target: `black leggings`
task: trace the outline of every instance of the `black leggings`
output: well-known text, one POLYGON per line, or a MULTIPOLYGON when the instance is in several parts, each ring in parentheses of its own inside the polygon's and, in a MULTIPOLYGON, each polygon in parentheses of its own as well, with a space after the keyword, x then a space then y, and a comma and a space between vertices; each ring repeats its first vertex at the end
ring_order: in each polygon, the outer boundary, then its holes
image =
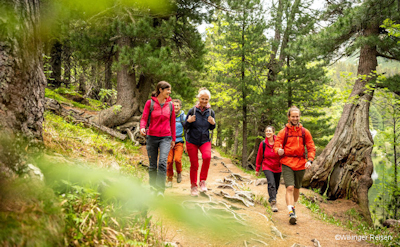
POLYGON ((277 173, 275 173, 269 170, 263 170, 264 173, 266 177, 268 184, 268 186, 269 202, 274 201, 276 201, 276 194, 277 194, 280 182, 281 172, 277 173))

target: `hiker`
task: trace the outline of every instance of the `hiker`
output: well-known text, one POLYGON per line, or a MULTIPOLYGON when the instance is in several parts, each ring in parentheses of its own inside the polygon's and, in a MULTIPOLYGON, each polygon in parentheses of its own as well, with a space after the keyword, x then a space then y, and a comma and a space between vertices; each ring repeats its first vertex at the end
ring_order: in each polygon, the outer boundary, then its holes
POLYGON ((165 81, 161 81, 157 84, 156 89, 152 94, 151 99, 147 101, 144 107, 143 114, 140 123, 140 131, 141 135, 146 136, 147 134, 147 142, 146 147, 149 159, 149 179, 150 189, 160 197, 164 197, 166 177, 166 173, 167 159, 170 149, 174 147, 176 137, 175 114, 173 105, 170 97, 171 89, 171 85, 165 81), (159 160, 157 166, 157 158, 159 154, 159 160), (148 131, 145 130, 148 125, 148 131))
POLYGON ((278 212, 276 195, 278 191, 282 169, 280 162, 280 157, 274 152, 273 147, 276 139, 275 132, 275 128, 272 126, 267 126, 265 129, 266 138, 260 143, 257 155, 256 162, 256 176, 259 176, 260 166, 267 180, 268 184, 269 203, 273 212, 278 212))
POLYGON ((186 136, 186 145, 191 165, 190 170, 191 196, 198 196, 199 194, 197 183, 198 169, 199 165, 198 158, 198 149, 201 152, 203 161, 200 174, 200 192, 207 192, 206 182, 211 158, 211 143, 209 130, 213 130, 216 125, 215 118, 215 114, 209 103, 211 96, 210 92, 205 88, 201 88, 197 96, 198 100, 197 104, 192 108, 188 112, 184 126, 187 131, 186 136))
POLYGON ((282 165, 283 176, 286 188, 286 202, 289 212, 289 220, 290 224, 296 224, 297 218, 295 211, 295 206, 298 200, 303 177, 305 173, 305 169, 309 169, 311 167, 315 157, 316 151, 312 137, 309 131, 300 124, 300 111, 296 106, 292 106, 288 111, 287 115, 288 117, 288 122, 285 127, 278 134, 274 146, 274 151, 281 157, 280 161, 282 165), (305 151, 306 146, 308 154, 306 160, 305 151))
POLYGON ((175 164, 177 175, 177 183, 180 183, 182 180, 182 161, 181 161, 184 148, 184 132, 183 123, 185 122, 186 116, 183 110, 181 110, 182 104, 179 99, 172 100, 174 105, 174 109, 176 117, 175 121, 176 123, 176 138, 175 145, 170 151, 168 156, 167 165, 167 183, 166 187, 172 187, 173 173, 174 175, 173 164, 175 160, 175 164))

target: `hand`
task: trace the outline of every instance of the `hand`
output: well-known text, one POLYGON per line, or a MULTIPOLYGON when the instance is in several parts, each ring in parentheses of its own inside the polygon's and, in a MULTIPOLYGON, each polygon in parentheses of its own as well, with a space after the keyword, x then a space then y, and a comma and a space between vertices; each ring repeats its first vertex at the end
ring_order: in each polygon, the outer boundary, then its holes
POLYGON ((311 162, 307 161, 305 165, 306 170, 307 169, 310 169, 312 165, 311 162))
POLYGON ((142 128, 140 131, 140 133, 142 136, 146 136, 146 132, 145 128, 142 128))
POLYGON ((184 147, 184 152, 187 153, 187 148, 185 144, 184 147))
POLYGON ((260 175, 259 171, 256 171, 255 175, 258 177, 260 175))
POLYGON ((173 149, 175 145, 175 141, 171 141, 171 149, 173 149))
POLYGON ((280 156, 284 155, 284 149, 280 148, 279 150, 278 148, 278 155, 280 156))
POLYGON ((187 118, 187 122, 191 123, 195 121, 196 121, 196 115, 189 115, 188 120, 187 118))
POLYGON ((215 125, 215 119, 211 116, 208 117, 208 122, 213 125, 215 125))

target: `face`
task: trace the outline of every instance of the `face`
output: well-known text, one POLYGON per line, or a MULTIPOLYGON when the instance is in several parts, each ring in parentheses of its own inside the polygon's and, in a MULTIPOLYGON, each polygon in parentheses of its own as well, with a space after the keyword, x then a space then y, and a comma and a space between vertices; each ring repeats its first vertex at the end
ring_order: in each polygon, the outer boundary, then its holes
POLYGON ((167 88, 163 89, 160 88, 159 91, 160 89, 160 95, 164 97, 165 98, 169 98, 169 96, 171 93, 171 88, 167 88))
POLYGON ((298 111, 292 111, 291 110, 290 115, 288 118, 289 122, 293 125, 291 126, 297 126, 299 124, 300 118, 300 112, 298 111))
POLYGON ((180 104, 178 102, 174 102, 174 106, 175 114, 178 114, 181 108, 180 104))
POLYGON ((274 132, 272 128, 268 128, 265 130, 265 134, 267 138, 269 138, 273 136, 274 134, 274 132))
POLYGON ((209 101, 209 96, 206 94, 201 94, 199 98, 199 102, 201 107, 206 107, 209 101))

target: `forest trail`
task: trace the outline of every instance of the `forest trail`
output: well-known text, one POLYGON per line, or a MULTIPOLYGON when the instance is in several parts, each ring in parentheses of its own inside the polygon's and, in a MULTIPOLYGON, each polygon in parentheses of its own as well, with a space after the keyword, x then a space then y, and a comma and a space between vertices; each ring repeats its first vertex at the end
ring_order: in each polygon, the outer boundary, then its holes
MULTIPOLYGON (((344 236, 348 235, 353 236, 357 234, 350 231, 317 219, 313 213, 303 205, 299 204, 296 207, 298 218, 297 225, 290 225, 285 200, 285 189, 282 183, 277 194, 279 212, 272 214, 272 219, 268 220, 260 214, 268 216, 265 207, 256 203, 254 207, 247 207, 238 202, 230 202, 214 194, 214 192, 218 192, 222 190, 216 187, 220 184, 218 181, 229 175, 227 168, 223 166, 221 162, 224 162, 232 172, 251 179, 254 181, 257 177, 245 173, 240 169, 234 165, 230 159, 222 157, 216 150, 213 150, 211 163, 209 173, 207 180, 207 187, 212 190, 208 193, 211 197, 213 201, 224 201, 239 208, 238 212, 244 216, 247 225, 244 232, 229 231, 228 238, 222 234, 218 236, 213 236, 213 231, 209 229, 205 229, 201 227, 195 229, 189 228, 184 223, 173 220, 166 214, 162 214, 160 210, 150 211, 155 219, 161 220, 163 228, 163 234, 167 242, 173 243, 177 246, 267 246, 291 246, 298 244, 297 246, 315 246, 311 239, 317 239, 322 247, 329 246, 374 246, 364 241, 350 240, 335 240, 336 235, 344 236), (279 238, 272 229, 273 225, 283 234, 283 239, 279 238)), ((173 188, 167 188, 165 194, 165 200, 184 201, 195 201, 205 203, 210 200, 207 196, 191 197, 190 192, 189 171, 185 169, 182 173, 183 177, 182 181, 179 185, 174 177, 173 188)), ((254 182, 249 185, 245 185, 246 190, 250 190, 256 195, 261 195, 268 198, 267 191, 267 184, 256 186, 254 182)), ((304 194, 310 190, 305 189, 300 189, 304 194)), ((224 189, 224 191, 232 194, 232 190, 224 189)), ((142 151, 145 155, 145 147, 142 151)))

